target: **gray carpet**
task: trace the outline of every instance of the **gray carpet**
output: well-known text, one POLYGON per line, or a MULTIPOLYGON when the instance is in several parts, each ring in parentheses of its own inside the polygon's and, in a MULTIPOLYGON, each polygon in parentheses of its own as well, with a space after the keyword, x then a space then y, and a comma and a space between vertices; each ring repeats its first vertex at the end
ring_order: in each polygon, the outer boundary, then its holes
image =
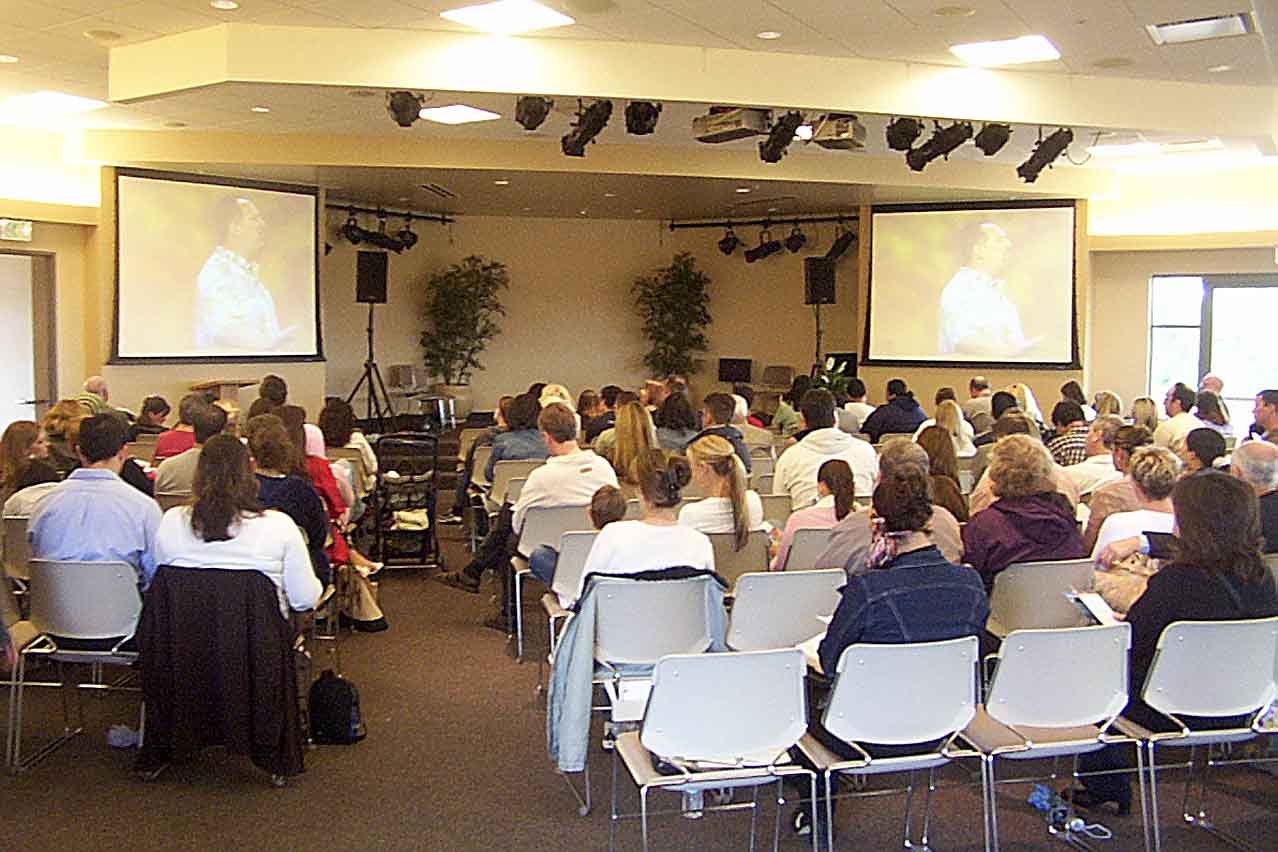
MULTIPOLYGON (((137 695, 85 695, 86 733, 23 776, 0 779, 0 832, 7 849, 191 849, 227 846, 249 849, 601 849, 606 847, 610 757, 597 749, 592 758, 596 807, 590 817, 578 818, 571 795, 544 755, 544 719, 534 695, 536 649, 522 666, 512 661, 503 636, 479 625, 490 610, 488 591, 478 596, 449 589, 414 571, 400 571, 382 580, 382 600, 392 630, 380 635, 343 634, 344 671, 360 688, 370 736, 359 745, 321 747, 307 752, 307 772, 278 791, 246 759, 211 750, 190 763, 172 767, 156 784, 138 782, 129 772, 134 754, 107 749, 104 730, 115 721, 136 724, 137 695)), ((1250 768, 1222 773, 1223 789, 1214 796, 1219 823, 1264 848, 1276 848, 1278 800, 1274 778, 1250 768)), ((943 780, 954 785, 938 792, 932 839, 937 849, 975 850, 981 847, 980 795, 965 773, 951 768, 943 780)), ((843 803, 837 821, 841 849, 899 849, 902 798, 888 797, 843 803)), ((654 821, 653 848, 747 849, 749 817, 736 813, 709 815, 698 822, 670 816, 654 821)), ((1013 785, 999 793, 1005 849, 1055 849, 1037 812, 1024 803, 1028 788, 1013 785)), ((34 744, 55 730, 61 717, 53 690, 30 692, 28 740, 34 744)), ((1176 825, 1180 786, 1177 782, 1164 799, 1165 849, 1223 848, 1176 825)), ((1117 835, 1104 849, 1139 849, 1139 815, 1103 820, 1117 835)), ((765 794, 760 816, 760 842, 767 848, 774 806, 765 794)), ((623 823, 618 849, 639 849, 638 823, 623 823)), ((452 568, 465 561, 459 541, 444 545, 452 568)), ((622 773, 623 806, 636 810, 637 797, 622 773)), ((782 849, 806 848, 783 827, 782 849)), ((530 606, 532 636, 540 639, 539 611, 530 606)))

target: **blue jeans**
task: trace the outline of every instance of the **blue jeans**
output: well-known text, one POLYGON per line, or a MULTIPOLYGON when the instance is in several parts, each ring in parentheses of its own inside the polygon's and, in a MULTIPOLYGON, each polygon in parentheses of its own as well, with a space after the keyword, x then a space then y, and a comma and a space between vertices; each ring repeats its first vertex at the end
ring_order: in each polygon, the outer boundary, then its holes
POLYGON ((548 587, 552 585, 557 565, 558 552, 547 545, 538 545, 529 557, 529 567, 533 575, 548 587))

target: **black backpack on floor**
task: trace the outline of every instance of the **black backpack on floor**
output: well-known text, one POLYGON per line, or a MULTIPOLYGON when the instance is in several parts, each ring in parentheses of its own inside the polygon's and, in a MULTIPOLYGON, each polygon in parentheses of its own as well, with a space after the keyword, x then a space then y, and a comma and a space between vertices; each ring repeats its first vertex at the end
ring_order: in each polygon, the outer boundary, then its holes
POLYGON ((365 738, 367 731, 362 717, 358 690, 351 682, 337 675, 330 669, 326 669, 309 689, 308 702, 312 740, 318 744, 353 744, 365 738))

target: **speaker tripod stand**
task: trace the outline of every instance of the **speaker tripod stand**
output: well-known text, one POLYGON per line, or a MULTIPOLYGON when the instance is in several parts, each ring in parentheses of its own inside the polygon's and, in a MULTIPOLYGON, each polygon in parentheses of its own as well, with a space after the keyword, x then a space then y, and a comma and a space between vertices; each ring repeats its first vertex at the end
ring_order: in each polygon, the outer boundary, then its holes
POLYGON ((366 386, 366 422, 376 422, 380 434, 387 434, 387 416, 393 419, 395 411, 375 359, 375 348, 374 303, 370 302, 368 306, 367 347, 367 356, 363 366, 363 375, 345 400, 349 405, 362 389, 366 386))

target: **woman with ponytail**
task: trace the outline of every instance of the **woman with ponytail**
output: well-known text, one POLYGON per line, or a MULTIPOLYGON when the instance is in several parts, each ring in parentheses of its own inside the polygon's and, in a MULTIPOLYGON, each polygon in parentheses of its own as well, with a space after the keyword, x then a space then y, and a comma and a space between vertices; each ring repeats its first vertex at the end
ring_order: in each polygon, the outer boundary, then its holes
POLYGON ((817 471, 817 490, 819 498, 816 504, 791 514, 781 536, 776 555, 771 564, 771 570, 783 570, 794 536, 799 529, 830 529, 858 507, 853 499, 855 484, 850 464, 841 459, 832 459, 824 462, 817 471))
POLYGON ((708 435, 695 440, 687 449, 687 457, 690 464, 692 481, 705 494, 705 498, 685 505, 679 513, 679 523, 705 533, 734 533, 735 550, 741 550, 745 545, 750 531, 764 529, 762 503, 758 493, 748 489, 744 469, 731 443, 721 436, 708 435))
POLYGON ((634 459, 630 479, 638 483, 643 516, 640 520, 624 520, 610 523, 600 530, 587 558, 574 599, 580 599, 587 579, 592 574, 625 575, 677 567, 687 567, 709 571, 714 571, 713 550, 709 539, 701 532, 679 524, 676 514, 682 490, 691 480, 690 466, 683 457, 657 449, 648 449, 634 459))

